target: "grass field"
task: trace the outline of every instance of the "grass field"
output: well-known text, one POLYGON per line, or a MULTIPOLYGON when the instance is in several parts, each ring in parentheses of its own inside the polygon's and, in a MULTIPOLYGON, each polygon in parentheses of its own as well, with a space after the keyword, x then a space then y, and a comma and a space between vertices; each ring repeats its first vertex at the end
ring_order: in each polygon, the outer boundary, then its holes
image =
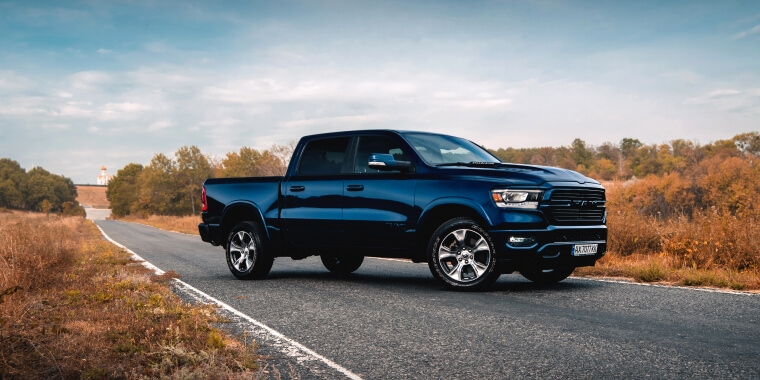
POLYGON ((0 379, 29 378, 131 379, 154 378, 179 379, 228 379, 268 377, 256 352, 256 344, 244 344, 213 326, 222 321, 211 306, 191 306, 183 303, 167 286, 167 281, 176 275, 155 276, 143 266, 133 261, 129 254, 105 241, 93 223, 80 217, 63 218, 36 213, 0 212, 0 379))

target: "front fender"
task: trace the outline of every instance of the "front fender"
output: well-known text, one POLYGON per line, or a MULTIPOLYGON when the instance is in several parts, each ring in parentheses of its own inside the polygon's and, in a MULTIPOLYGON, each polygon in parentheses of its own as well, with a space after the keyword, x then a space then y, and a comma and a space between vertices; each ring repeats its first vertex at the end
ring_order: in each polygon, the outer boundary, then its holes
MULTIPOLYGON (((445 197, 432 200, 423 210, 420 216, 419 225, 424 225, 432 218, 436 219, 441 215, 447 213, 440 210, 451 210, 454 212, 457 210, 469 209, 471 213, 476 215, 481 219, 489 226, 493 226, 493 218, 488 213, 483 205, 469 198, 461 197, 445 197)), ((465 214, 460 216, 469 216, 465 214)))

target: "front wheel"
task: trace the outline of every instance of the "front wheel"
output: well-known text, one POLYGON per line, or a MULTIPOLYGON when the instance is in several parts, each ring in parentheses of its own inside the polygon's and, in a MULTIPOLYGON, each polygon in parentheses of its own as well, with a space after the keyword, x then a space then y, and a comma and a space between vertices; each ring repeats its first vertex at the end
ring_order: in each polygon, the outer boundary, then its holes
POLYGON ((253 222, 241 222, 232 229, 228 237, 226 248, 226 258, 228 266, 231 272, 236 278, 244 280, 254 280, 263 279, 269 272, 273 264, 274 257, 265 250, 259 229, 253 222))
POLYGON ((428 246, 428 264, 433 276, 449 288, 460 290, 478 290, 489 286, 501 275, 496 269, 495 249, 490 235, 476 222, 468 218, 455 218, 444 223, 433 233, 428 246))
POLYGON ((323 264, 331 273, 342 275, 349 274, 357 270, 363 262, 364 256, 360 255, 338 254, 322 254, 320 257, 323 264))
POLYGON ((543 269, 534 264, 520 269, 519 271, 522 276, 535 283, 542 284, 551 284, 559 282, 567 278, 574 271, 575 267, 562 267, 547 269, 543 269))

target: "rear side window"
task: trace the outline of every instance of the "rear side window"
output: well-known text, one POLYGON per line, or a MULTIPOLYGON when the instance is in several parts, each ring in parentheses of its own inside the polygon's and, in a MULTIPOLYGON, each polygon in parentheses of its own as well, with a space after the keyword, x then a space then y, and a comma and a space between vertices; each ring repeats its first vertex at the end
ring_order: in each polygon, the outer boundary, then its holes
POLYGON ((299 163, 298 173, 301 175, 336 175, 341 173, 345 160, 347 147, 349 140, 348 136, 347 137, 333 138, 315 140, 308 143, 305 148, 299 163))

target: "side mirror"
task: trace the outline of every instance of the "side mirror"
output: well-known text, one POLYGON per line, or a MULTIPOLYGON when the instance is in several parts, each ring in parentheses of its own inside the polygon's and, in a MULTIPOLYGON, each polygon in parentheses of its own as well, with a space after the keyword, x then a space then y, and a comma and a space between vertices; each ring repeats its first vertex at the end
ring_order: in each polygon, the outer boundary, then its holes
POLYGON ((370 155, 368 161, 368 167, 372 169, 384 171, 396 171, 407 172, 412 168, 411 162, 407 161, 398 161, 390 154, 384 154, 374 153, 370 155))

